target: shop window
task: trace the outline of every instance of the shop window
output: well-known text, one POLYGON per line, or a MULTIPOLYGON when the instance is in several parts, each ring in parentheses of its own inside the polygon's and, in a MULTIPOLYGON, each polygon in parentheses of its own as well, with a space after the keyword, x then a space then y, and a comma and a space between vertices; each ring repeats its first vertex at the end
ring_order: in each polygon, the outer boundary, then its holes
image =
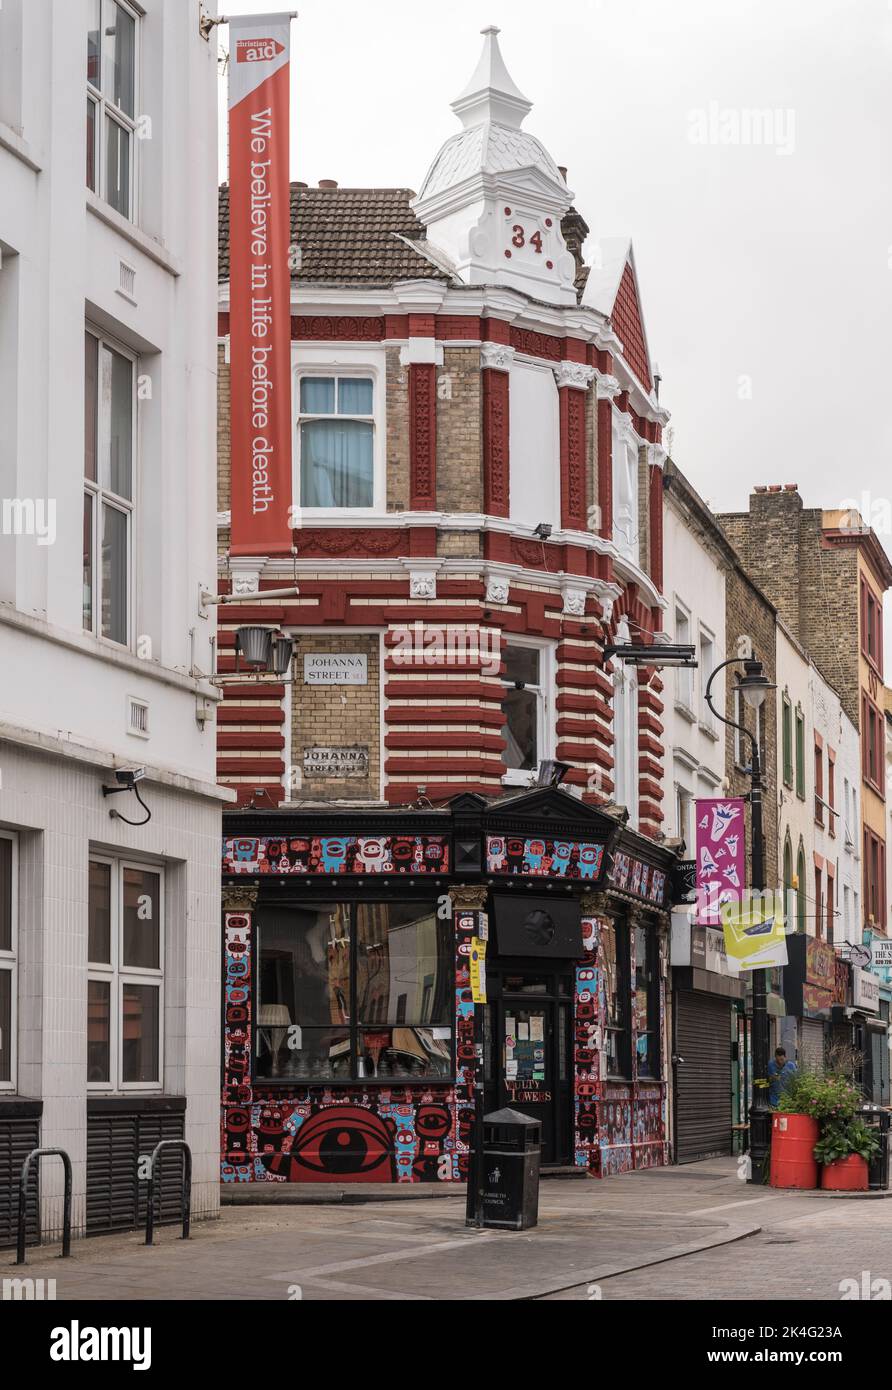
POLYGON ((89 23, 86 62, 86 184, 125 218, 133 218, 136 138, 137 13, 117 0, 89 0, 89 23))
POLYGON ((266 1080, 315 1081, 440 1077, 452 1074, 453 957, 449 924, 439 919, 434 903, 342 902, 272 909, 259 913, 259 998, 255 1034, 255 1076, 266 1080))
POLYGON ((135 364, 132 358, 88 329, 85 334, 85 409, 83 559, 83 629, 126 646, 129 640, 131 560, 133 547, 134 473, 136 411, 135 392, 135 364))
POLYGON ((95 856, 89 863, 88 915, 87 1086, 103 1090, 160 1089, 163 1075, 162 1039, 164 935, 163 874, 160 868, 95 856))
POLYGON ((17 958, 16 841, 10 834, 0 831, 0 1089, 14 1090, 16 1085, 15 1047, 16 1033, 17 976, 17 958))
POLYGON ((501 730, 506 746, 501 755, 506 768, 505 781, 529 781, 523 774, 535 771, 541 759, 547 757, 547 695, 546 690, 548 654, 546 650, 531 646, 507 644, 501 649, 504 669, 501 679, 505 689, 501 707, 505 722, 501 730))
POLYGON ((299 469, 301 506, 312 508, 372 508, 375 503, 375 456, 374 381, 371 376, 329 376, 302 374, 299 383, 299 469))
POLYGON ((659 987, 659 969, 658 946, 654 930, 636 924, 635 931, 635 975, 637 1072, 639 1079, 657 1079, 660 1074, 659 987))
POLYGON ((630 1036, 630 965, 628 943, 628 929, 609 920, 601 925, 601 963, 604 974, 606 1009, 604 1036, 608 1077, 629 1078, 631 1057, 630 1036))

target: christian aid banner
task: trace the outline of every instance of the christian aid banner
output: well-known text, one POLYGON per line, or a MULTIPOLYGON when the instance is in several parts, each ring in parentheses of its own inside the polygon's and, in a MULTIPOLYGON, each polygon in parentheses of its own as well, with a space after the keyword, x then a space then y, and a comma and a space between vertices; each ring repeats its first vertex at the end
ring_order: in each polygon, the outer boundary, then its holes
POLYGON ((231 455, 232 480, 231 553, 238 555, 290 554, 292 543, 289 515, 292 503, 290 351, 290 266, 289 110, 290 20, 286 15, 230 16, 229 112, 231 455))

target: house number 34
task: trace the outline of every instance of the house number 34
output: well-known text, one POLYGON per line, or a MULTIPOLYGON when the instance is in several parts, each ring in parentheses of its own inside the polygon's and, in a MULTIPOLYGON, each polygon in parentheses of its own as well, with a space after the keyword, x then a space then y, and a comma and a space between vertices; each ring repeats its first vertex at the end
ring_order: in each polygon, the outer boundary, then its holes
POLYGON ((525 228, 520 224, 515 224, 512 228, 512 245, 517 248, 522 248, 528 244, 533 247, 537 254, 542 254, 543 246, 541 233, 537 230, 528 239, 525 228))

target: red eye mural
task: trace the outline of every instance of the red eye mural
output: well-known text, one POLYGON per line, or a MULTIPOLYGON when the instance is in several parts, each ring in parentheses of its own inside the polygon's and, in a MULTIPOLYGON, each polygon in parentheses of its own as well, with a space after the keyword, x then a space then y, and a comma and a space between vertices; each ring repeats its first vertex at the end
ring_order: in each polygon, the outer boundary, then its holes
POLYGON ((390 1133, 384 1121, 371 1111, 353 1106, 336 1106, 310 1117, 298 1130, 291 1153, 289 1181, 337 1182, 345 1180, 371 1182, 389 1182, 394 1180, 393 1146, 390 1133))
POLYGON ((415 1131, 421 1140, 435 1140, 443 1138, 448 1134, 451 1127, 451 1120, 448 1108, 442 1105, 422 1104, 418 1109, 415 1122, 415 1131))

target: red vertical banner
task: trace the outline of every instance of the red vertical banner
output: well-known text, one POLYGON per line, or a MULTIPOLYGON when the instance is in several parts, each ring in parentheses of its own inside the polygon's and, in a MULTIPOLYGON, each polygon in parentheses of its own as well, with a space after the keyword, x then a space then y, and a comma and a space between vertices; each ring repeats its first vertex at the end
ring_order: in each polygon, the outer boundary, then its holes
POLYGON ((289 110, 290 18, 285 15, 230 17, 229 110, 229 181, 231 436, 231 553, 235 555, 271 555, 291 552, 292 463, 291 408, 289 110))

